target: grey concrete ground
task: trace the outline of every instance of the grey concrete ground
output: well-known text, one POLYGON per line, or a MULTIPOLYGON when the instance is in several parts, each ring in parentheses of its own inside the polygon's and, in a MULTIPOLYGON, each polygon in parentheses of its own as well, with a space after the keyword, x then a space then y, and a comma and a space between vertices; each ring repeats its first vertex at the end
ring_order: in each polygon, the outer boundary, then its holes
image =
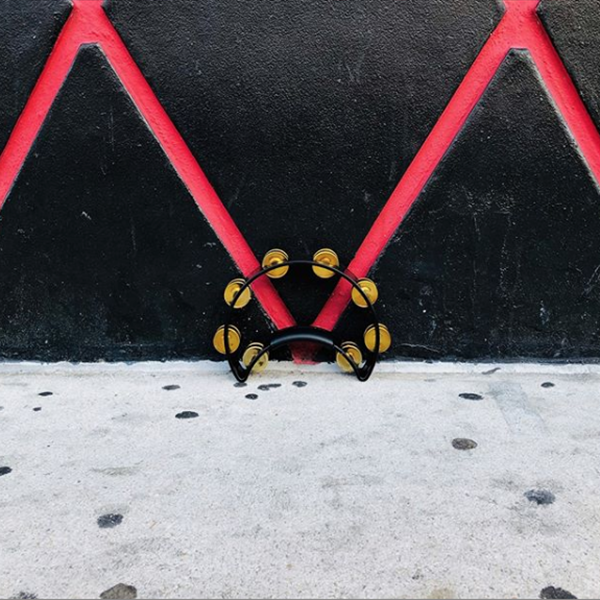
POLYGON ((223 366, 176 363, 164 364, 59 366, 0 365, 0 598, 32 594, 42 598, 95 598, 119 582, 137 587, 140 598, 255 597, 536 598, 551 585, 546 593, 596 599, 600 594, 600 373, 597 367, 405 365, 385 365, 367 385, 327 368, 304 369, 275 365, 246 387, 237 388, 223 366), (281 387, 258 389, 273 382, 281 387))

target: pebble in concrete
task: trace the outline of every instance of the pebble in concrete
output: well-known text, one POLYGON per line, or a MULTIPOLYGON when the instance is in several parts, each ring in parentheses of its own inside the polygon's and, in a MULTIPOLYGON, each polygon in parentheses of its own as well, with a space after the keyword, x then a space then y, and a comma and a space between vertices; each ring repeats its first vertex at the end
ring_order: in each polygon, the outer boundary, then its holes
POLYGON ((455 438, 452 442, 453 447, 458 450, 471 450, 476 448, 478 444, 474 440, 463 438, 455 438))
POLYGON ((10 467, 4 466, 2 467, 0 467, 0 476, 6 475, 12 472, 12 470, 10 467))
POLYGON ((179 419, 189 419, 196 418, 199 416, 197 412, 191 411, 184 411, 177 414, 176 413, 176 418, 179 419))
POLYGON ((34 412, 38 412, 42 410, 42 407, 34 407, 33 410, 34 412))
POLYGON ((253 393, 249 394, 248 394, 245 396, 247 399, 254 400, 258 399, 258 395, 256 394, 251 394, 253 393))
POLYGON ((133 586, 120 583, 105 591, 100 594, 100 598, 104 600, 129 600, 137 598, 137 589, 133 586))
POLYGON ((281 384, 275 383, 273 384, 263 384, 258 386, 258 389, 262 391, 268 391, 275 388, 281 387, 281 384))
POLYGON ((97 523, 100 528, 113 528, 121 524, 123 520, 123 515, 119 514, 106 514, 99 517, 98 516, 97 523))
POLYGON ((49 391, 45 391, 38 394, 38 395, 42 397, 46 397, 54 395, 52 394, 54 393, 49 391))
POLYGON ((180 387, 179 385, 171 384, 169 385, 164 385, 162 389, 167 391, 171 391, 180 389, 180 387))
POLYGON ((483 396, 479 394, 473 393, 463 393, 459 394, 459 397, 464 399, 474 401, 478 401, 483 400, 483 396))
POLYGON ((294 386, 300 388, 307 386, 307 382, 303 381, 295 381, 291 384, 294 386))
POLYGON ((543 388, 550 388, 555 387, 555 384, 551 382, 545 382, 541 384, 542 389, 543 388))
POLYGON ((247 385, 247 383, 245 382, 236 382, 235 384, 234 382, 234 387, 239 388, 246 387, 247 385))
POLYGON ((556 498, 554 494, 548 490, 537 489, 539 490, 531 490, 527 491, 524 495, 530 502, 534 502, 538 505, 548 505, 553 504, 556 498))
POLYGON ((543 600, 557 600, 561 599, 568 600, 577 600, 577 597, 569 592, 561 588, 557 588, 550 586, 543 589, 540 594, 540 598, 543 600))

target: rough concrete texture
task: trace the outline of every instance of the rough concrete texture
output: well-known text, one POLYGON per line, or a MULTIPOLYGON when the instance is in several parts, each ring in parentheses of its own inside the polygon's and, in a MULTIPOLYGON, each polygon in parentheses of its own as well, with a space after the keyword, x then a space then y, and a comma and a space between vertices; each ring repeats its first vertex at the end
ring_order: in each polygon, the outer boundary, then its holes
POLYGON ((95 598, 119 584, 136 587, 138 598, 259 597, 534 598, 551 588, 584 599, 600 595, 600 407, 600 367, 385 364, 366 385, 325 366, 299 370, 290 365, 276 365, 244 387, 237 387, 223 365, 142 363, 135 365, 0 365, 0 467, 7 467, 0 478, 0 566, 0 597, 35 595, 41 598, 95 598), (478 446, 455 444, 456 439, 473 440, 478 446), (175 417, 186 410, 199 416, 183 419, 175 417), (282 386, 257 389, 273 382, 282 386))

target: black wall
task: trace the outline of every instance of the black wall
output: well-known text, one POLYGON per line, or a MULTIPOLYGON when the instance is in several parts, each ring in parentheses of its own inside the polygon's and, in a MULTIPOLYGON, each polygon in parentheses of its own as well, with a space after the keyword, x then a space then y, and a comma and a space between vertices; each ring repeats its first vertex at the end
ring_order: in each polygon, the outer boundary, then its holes
MULTIPOLYGON (((259 259, 270 247, 283 247, 292 257, 307 258, 320 247, 333 247, 347 265, 503 14, 502 5, 492 0, 259 0, 156 1, 110 0, 106 12, 159 99, 259 259)), ((97 46, 83 46, 0 213, 0 357, 57 360, 216 358, 210 339, 224 317, 223 287, 238 272, 97 46)), ((575 359, 600 357, 600 197, 596 183, 526 51, 512 50, 371 274, 380 287, 379 315, 391 330, 395 342, 388 357, 452 359, 575 359)), ((64 0, 0 0, 0 147, 5 145, 71 8, 64 0)), ((596 123, 600 123, 600 17, 595 0, 544 0, 538 12, 596 123)), ((303 287, 288 278, 277 286, 297 320, 310 323, 326 300, 332 286, 303 287)), ((270 324, 256 304, 247 311, 245 333, 258 339, 270 324)), ((349 339, 360 337, 352 306, 339 325, 349 339)))

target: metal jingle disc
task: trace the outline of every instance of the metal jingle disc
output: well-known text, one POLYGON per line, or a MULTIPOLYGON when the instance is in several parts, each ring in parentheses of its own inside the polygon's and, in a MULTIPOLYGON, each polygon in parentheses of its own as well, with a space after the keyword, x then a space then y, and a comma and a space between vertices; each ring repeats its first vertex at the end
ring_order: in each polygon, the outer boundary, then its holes
MULTIPOLYGON (((271 249, 264 257, 262 263, 263 268, 271 267, 284 262, 288 261, 289 258, 286 252, 280 249, 271 249)), ((287 273, 289 269, 289 266, 282 266, 284 267, 274 269, 268 272, 267 276, 272 279, 278 279, 284 277, 287 273)))
MULTIPOLYGON (((391 347, 392 339, 388 328, 384 324, 379 324, 379 353, 384 353, 391 347)), ((364 341, 365 345, 369 351, 374 352, 376 345, 376 329, 375 325, 371 325, 364 331, 364 341)))
MULTIPOLYGON (((248 368, 257 355, 263 350, 264 346, 262 343, 254 342, 247 347, 242 356, 242 363, 248 368)), ((259 373, 265 370, 269 361, 269 357, 268 352, 261 356, 261 357, 253 367, 253 372, 259 373)))
MULTIPOLYGON (((227 354, 225 343, 225 325, 221 325, 217 330, 213 338, 213 345, 216 351, 223 355, 227 354)), ((228 333, 229 349, 232 354, 237 351, 241 342, 241 332, 234 326, 230 325, 228 329, 228 333)))
MULTIPOLYGON (((353 342, 343 342, 341 347, 349 356, 358 367, 362 362, 363 358, 359 347, 353 342)), ((338 352, 336 356, 336 362, 342 370, 348 373, 354 372, 353 367, 343 354, 338 352)))
MULTIPOLYGON (((316 252, 313 257, 313 260, 322 264, 334 267, 339 267, 339 259, 335 251, 325 248, 316 252)), ((320 279, 328 279, 336 275, 333 271, 313 265, 312 270, 320 279)))
MULTIPOLYGON (((231 281, 226 287, 224 293, 224 298, 227 305, 231 306, 240 290, 246 283, 244 279, 238 278, 231 281)), ((252 292, 248 286, 237 300, 235 305, 235 309, 241 309, 248 305, 252 298, 252 292)))
MULTIPOLYGON (((358 280, 358 285, 366 295, 372 305, 377 301, 379 294, 377 286, 371 279, 365 278, 358 280)), ((368 308, 368 305, 363 297, 356 288, 352 288, 352 299, 355 305, 361 308, 368 308)))

